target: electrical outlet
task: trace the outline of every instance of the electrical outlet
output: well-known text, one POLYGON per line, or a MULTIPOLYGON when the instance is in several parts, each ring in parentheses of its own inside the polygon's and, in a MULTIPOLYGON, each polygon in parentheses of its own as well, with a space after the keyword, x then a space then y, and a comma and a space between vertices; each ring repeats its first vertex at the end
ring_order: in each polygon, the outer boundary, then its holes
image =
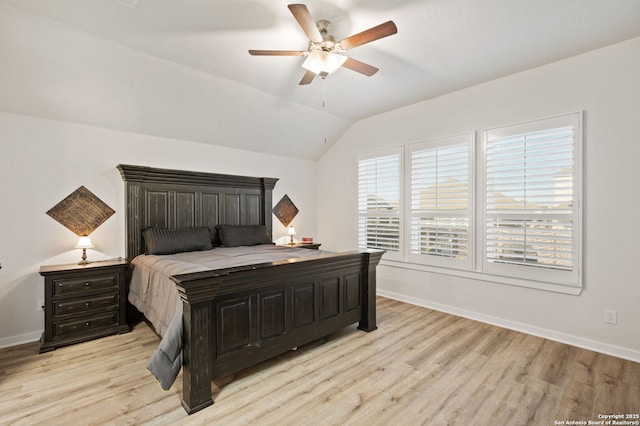
POLYGON ((606 323, 613 324, 617 324, 617 311, 611 310, 605 310, 604 313, 604 322, 606 323))
POLYGON ((38 298, 37 303, 36 311, 41 312, 39 311, 43 311, 44 301, 43 299, 39 299, 38 298))

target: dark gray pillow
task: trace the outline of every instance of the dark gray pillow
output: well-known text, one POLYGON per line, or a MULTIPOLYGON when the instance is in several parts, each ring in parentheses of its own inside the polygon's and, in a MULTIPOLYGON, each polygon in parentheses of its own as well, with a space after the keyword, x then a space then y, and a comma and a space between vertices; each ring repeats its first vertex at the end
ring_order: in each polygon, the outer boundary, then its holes
POLYGON ((157 255, 172 254, 183 252, 208 250, 213 248, 209 228, 205 227, 194 227, 192 228, 177 228, 173 229, 155 228, 148 228, 142 231, 142 235, 145 243, 146 248, 145 253, 157 255))
POLYGON ((222 246, 227 247, 246 246, 250 246, 262 244, 273 244, 273 243, 268 235, 266 226, 258 225, 218 225, 217 227, 219 236, 222 246))

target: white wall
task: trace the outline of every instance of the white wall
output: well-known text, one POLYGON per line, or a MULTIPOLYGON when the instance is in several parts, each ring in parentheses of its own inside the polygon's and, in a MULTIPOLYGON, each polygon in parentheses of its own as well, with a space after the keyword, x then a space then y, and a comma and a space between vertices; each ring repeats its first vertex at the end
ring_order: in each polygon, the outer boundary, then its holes
POLYGON ((318 163, 318 237, 325 247, 342 250, 356 248, 356 158, 359 153, 444 136, 583 110, 585 114, 584 177, 584 289, 579 296, 567 295, 432 273, 381 266, 378 270, 378 288, 382 294, 558 340, 640 361, 640 279, 637 274, 640 200, 637 187, 640 182, 640 131, 640 37, 629 41, 528 71, 510 76, 357 122, 318 163), (618 325, 604 324, 604 309, 617 310, 618 325))
MULTIPOLYGON (((36 311, 37 299, 43 299, 43 278, 37 273, 41 265, 77 262, 80 258, 80 250, 72 248, 78 242, 75 235, 45 213, 82 184, 117 212, 90 236, 95 247, 87 251, 90 260, 107 259, 125 255, 124 224, 124 184, 116 167, 120 163, 188 170, 280 178, 272 194, 275 205, 286 192, 300 210, 294 221, 298 233, 314 237, 316 223, 315 162, 267 155, 198 143, 161 138, 15 114, 0 113, 0 169, 2 174, 0 222, 0 347, 36 340, 44 328, 43 313, 36 311)), ((274 239, 286 238, 286 230, 273 215, 274 239)))

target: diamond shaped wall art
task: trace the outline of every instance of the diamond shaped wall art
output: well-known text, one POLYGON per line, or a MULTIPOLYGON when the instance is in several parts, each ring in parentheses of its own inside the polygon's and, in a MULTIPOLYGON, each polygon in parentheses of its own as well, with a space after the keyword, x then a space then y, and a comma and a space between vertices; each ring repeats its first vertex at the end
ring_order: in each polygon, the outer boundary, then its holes
POLYGON ((274 214, 280 221, 284 226, 287 228, 299 211, 298 209, 288 196, 285 194, 272 210, 274 214))
POLYGON ((87 236, 116 212, 96 196, 84 186, 80 187, 61 201, 47 212, 48 215, 79 236, 87 236))

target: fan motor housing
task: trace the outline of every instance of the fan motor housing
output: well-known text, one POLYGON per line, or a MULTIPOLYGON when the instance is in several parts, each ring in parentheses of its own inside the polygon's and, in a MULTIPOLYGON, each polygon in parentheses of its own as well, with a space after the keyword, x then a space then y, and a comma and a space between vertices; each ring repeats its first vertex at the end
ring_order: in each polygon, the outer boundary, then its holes
POLYGON ((331 26, 331 22, 327 20, 318 20, 316 25, 323 39, 322 43, 312 43, 316 49, 320 49, 328 52, 332 52, 337 50, 337 45, 336 40, 334 36, 329 34, 328 31, 331 26))

